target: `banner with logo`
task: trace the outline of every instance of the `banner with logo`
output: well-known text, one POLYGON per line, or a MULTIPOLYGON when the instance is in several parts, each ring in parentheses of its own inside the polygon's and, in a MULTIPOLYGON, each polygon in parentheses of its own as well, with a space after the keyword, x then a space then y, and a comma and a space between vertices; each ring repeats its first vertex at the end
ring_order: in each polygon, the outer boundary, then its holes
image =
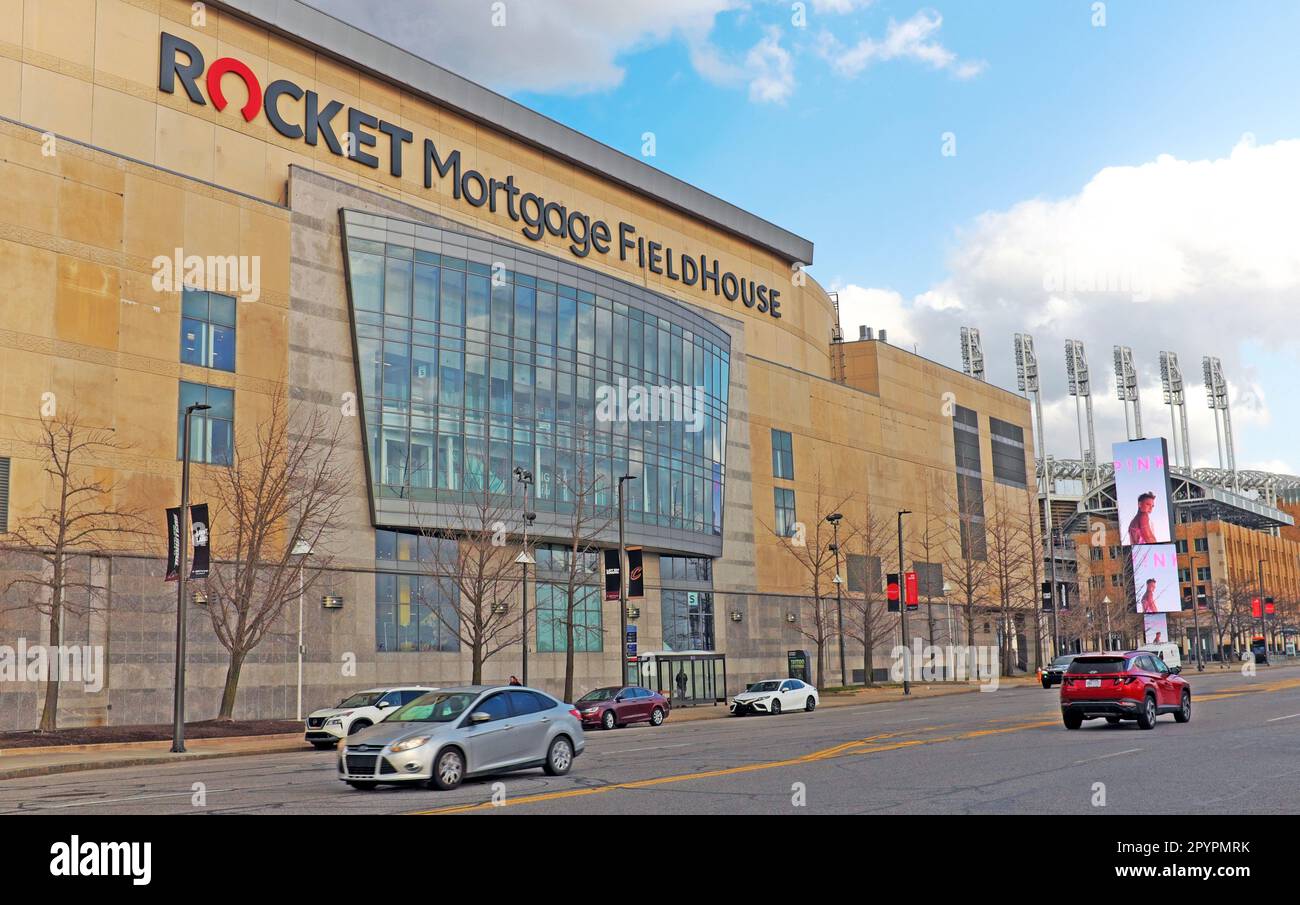
POLYGON ((209 574, 210 557, 209 542, 210 535, 209 520, 209 510, 207 504, 196 504, 191 506, 191 533, 193 552, 193 558, 191 570, 189 575, 190 579, 199 578, 206 578, 209 574))
POLYGON ((628 562, 629 575, 628 584, 628 598, 644 598, 643 561, 642 547, 626 547, 628 562))
POLYGON ((166 509, 168 548, 165 582, 177 581, 179 575, 181 550, 180 539, 180 516, 181 510, 179 506, 166 509))
POLYGON ((620 590, 621 584, 620 580, 619 549, 605 549, 604 554, 605 592, 605 600, 620 600, 620 590))

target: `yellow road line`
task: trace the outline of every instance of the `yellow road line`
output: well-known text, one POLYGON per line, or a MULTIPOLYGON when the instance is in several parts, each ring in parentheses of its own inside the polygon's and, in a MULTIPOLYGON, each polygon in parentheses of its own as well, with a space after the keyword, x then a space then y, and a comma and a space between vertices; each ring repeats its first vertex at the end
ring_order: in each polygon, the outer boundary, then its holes
POLYGON ((636 790, 668 784, 737 775, 814 762, 840 756, 876 753, 911 747, 1004 733, 1057 724, 1056 719, 990 730, 981 730, 933 739, 909 739, 876 746, 871 743, 918 732, 933 731, 938 727, 930 727, 876 735, 791 758, 775 761, 759 762, 735 767, 653 778, 584 789, 576 789, 507 799, 500 804, 485 802, 452 806, 413 813, 424 815, 458 813, 582 797, 616 791, 636 790))

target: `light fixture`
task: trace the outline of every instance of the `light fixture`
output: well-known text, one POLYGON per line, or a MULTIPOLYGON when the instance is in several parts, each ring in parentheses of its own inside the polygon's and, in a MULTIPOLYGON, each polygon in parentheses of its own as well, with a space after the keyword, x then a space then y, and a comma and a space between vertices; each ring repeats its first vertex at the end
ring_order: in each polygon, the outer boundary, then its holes
POLYGON ((340 595, 323 595, 321 599, 322 608, 335 609, 343 608, 343 597, 340 595))
POLYGON ((640 617, 641 613, 640 609, 637 607, 629 606, 627 609, 627 615, 629 619, 636 619, 640 617))
POLYGON ((192 596, 192 600, 195 605, 208 605, 209 600, 205 593, 201 590, 195 590, 192 596))
POLYGON ((792 613, 788 613, 785 620, 789 623, 796 623, 796 616, 792 613))
POLYGON ((497 615, 502 615, 506 613, 508 609, 507 605, 504 603, 498 603, 493 606, 493 613, 497 615))
POLYGON ((742 621, 742 615, 739 611, 733 610, 730 615, 731 620, 738 623, 742 621))

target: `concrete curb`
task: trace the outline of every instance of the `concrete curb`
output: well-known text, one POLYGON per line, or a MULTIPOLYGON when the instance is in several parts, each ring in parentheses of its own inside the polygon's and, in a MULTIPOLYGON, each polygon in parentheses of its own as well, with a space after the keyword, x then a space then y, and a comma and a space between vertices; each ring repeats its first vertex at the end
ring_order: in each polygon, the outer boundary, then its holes
POLYGON ((154 755, 42 764, 0 770, 0 780, 36 777, 75 772, 199 760, 313 750, 295 735, 293 741, 283 740, 262 747, 234 750, 189 751, 184 754, 173 754, 164 751, 154 755))
MULTIPOLYGON (((108 742, 71 745, 41 746, 31 746, 15 748, 0 748, 0 758, 8 757, 31 756, 42 754, 88 752, 108 750, 133 749, 145 750, 171 745, 170 739, 129 742, 108 742)), ((192 743, 202 743, 251 742, 259 740, 286 741, 291 738, 302 740, 302 732, 289 733, 270 733, 261 735, 241 736, 215 736, 188 739, 192 743)))

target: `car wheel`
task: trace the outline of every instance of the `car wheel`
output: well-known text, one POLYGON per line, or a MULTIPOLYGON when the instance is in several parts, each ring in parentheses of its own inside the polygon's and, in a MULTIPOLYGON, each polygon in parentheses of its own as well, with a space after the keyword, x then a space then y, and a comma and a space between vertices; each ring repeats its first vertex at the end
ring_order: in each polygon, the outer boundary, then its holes
POLYGON ((374 782, 360 781, 347 781, 347 784, 353 788, 362 791, 366 791, 373 790, 378 784, 374 782))
POLYGON ((782 709, 781 704, 779 700, 774 700, 771 705, 770 710, 771 715, 779 715, 782 709))
POLYGON ((1077 730, 1082 726, 1083 719, 1081 714, 1070 712, 1063 712, 1063 723, 1068 730, 1077 730))
POLYGON ((430 781, 435 788, 446 791, 457 788, 461 783, 464 777, 465 770, 463 754, 458 748, 450 747, 441 751, 435 760, 432 777, 430 781))
POLYGON ((1145 730, 1149 730, 1154 728, 1156 724, 1157 714, 1157 707, 1154 695, 1147 695, 1139 711, 1137 720, 1139 728, 1145 730))
POLYGON ((567 737, 561 736, 553 740, 548 750, 544 770, 547 775, 554 776, 559 776, 567 774, 571 767, 573 759, 573 748, 567 737))
POLYGON ((816 704, 815 698, 813 696, 809 696, 806 701, 805 708, 805 712, 812 712, 815 710, 816 704))
POLYGON ((1106 716, 1106 720, 1108 724, 1114 725, 1121 722, 1121 718, 1118 716, 1106 716))
POLYGON ((651 725, 656 727, 662 725, 664 718, 664 714, 662 708, 656 707, 651 711, 650 721, 651 725))
POLYGON ((338 742, 313 741, 312 744, 315 749, 320 750, 327 750, 336 748, 338 742))
POLYGON ((369 727, 373 724, 367 720, 362 719, 356 721, 349 726, 348 733, 349 736, 353 735, 362 730, 369 727))
POLYGON ((1048 678, 1043 678, 1041 682, 1043 689, 1049 689, 1052 687, 1052 683, 1048 678))
POLYGON ((1186 723, 1190 721, 1191 717, 1191 694, 1189 690, 1184 690, 1182 695, 1180 708, 1175 714, 1175 721, 1179 723, 1186 723))
POLYGON ((614 712, 611 710, 606 710, 602 717, 602 725, 605 730, 613 730, 616 726, 616 718, 614 712))

